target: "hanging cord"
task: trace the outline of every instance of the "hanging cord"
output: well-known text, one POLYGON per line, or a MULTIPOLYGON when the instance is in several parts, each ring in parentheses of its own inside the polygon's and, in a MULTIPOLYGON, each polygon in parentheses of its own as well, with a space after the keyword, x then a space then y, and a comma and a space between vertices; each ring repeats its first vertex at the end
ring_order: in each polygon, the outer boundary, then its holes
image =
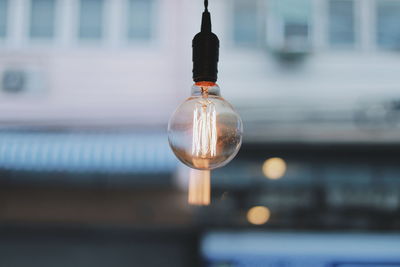
POLYGON ((201 31, 204 32, 211 32, 211 21, 210 14, 208 10, 208 0, 204 0, 204 5, 205 9, 202 16, 202 22, 201 31))

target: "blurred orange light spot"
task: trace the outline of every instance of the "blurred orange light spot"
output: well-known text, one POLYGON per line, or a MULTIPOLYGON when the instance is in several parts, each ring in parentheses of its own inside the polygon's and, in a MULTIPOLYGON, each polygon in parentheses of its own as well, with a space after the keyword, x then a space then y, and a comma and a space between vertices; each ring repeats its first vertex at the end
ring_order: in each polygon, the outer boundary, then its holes
POLYGON ((262 168, 263 173, 267 178, 272 179, 279 179, 284 176, 285 172, 286 174, 287 165, 286 163, 283 159, 276 157, 268 159, 264 162, 262 168))
POLYGON ((260 225, 264 224, 269 220, 270 216, 270 211, 267 207, 261 206, 256 206, 251 208, 250 208, 247 213, 247 219, 249 223, 256 225, 260 225))

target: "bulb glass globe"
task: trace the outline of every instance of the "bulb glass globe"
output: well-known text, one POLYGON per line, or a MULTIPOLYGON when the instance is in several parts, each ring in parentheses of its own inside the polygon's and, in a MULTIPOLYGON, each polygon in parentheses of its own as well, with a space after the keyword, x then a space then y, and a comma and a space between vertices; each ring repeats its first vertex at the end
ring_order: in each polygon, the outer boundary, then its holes
POLYGON ((170 146, 178 159, 188 166, 192 168, 203 170, 209 170, 224 166, 233 159, 239 150, 242 142, 242 135, 243 131, 241 118, 229 103, 221 97, 219 88, 215 83, 207 82, 201 82, 195 84, 192 88, 192 95, 184 102, 179 106, 170 119, 168 126, 168 137, 170 146))

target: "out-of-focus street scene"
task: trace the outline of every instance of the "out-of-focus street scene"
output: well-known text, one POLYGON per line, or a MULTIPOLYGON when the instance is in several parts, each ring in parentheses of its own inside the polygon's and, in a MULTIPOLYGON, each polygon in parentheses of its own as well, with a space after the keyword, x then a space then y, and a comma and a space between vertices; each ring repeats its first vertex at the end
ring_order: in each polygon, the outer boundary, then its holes
POLYGON ((0 267, 103 267, 107 266, 220 267, 266 266, 273 267, 400 267, 400 0, 209 0, 213 31, 220 39, 218 83, 222 97, 231 103, 243 120, 243 143, 237 156, 227 166, 211 171, 211 203, 202 207, 188 204, 188 186, 190 169, 178 161, 168 145, 167 124, 176 107, 191 95, 192 84, 192 38, 200 29, 203 0, 0 0, 0 267))

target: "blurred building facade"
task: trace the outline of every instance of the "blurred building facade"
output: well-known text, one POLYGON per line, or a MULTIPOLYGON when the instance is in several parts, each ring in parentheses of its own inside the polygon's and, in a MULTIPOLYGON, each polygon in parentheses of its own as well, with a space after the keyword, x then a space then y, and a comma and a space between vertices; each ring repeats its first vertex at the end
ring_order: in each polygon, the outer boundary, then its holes
MULTIPOLYGON (((132 174, 138 176, 149 172, 155 179, 159 173, 172 174, 177 166, 167 146, 165 126, 174 108, 188 96, 191 83, 191 38, 198 30, 202 4, 179 0, 0 0, 0 69, 1 77, 0 120, 3 127, 0 166, 6 170, 60 172, 132 174)), ((292 170, 296 163, 290 163, 289 176, 297 177, 306 190, 311 186, 324 192, 324 203, 342 201, 347 205, 349 200, 338 200, 339 193, 329 186, 330 176, 339 185, 338 177, 351 177, 354 184, 358 181, 369 188, 377 177, 389 177, 387 185, 383 184, 377 201, 361 200, 365 205, 382 206, 380 200, 387 201, 391 211, 399 207, 398 192, 392 192, 393 198, 382 200, 398 172, 391 156, 396 151, 385 146, 398 144, 398 81, 400 33, 396 28, 400 7, 396 0, 288 0, 280 1, 268 0, 236 1, 216 0, 211 2, 214 30, 221 38, 220 77, 223 95, 237 107, 245 122, 245 149, 237 164, 215 173, 219 177, 230 176, 222 187, 256 183, 260 179, 266 183, 260 167, 266 158, 281 155, 286 160, 300 161, 300 169, 292 170), (292 144, 297 144, 300 156, 317 144, 323 147, 314 152, 327 160, 314 164, 313 156, 306 162, 293 155, 292 144), (364 145, 371 158, 349 157, 350 163, 342 161, 354 147, 348 145, 364 145), (374 146, 384 158, 376 168, 368 167, 375 162, 374 146), (338 145, 341 158, 329 157, 331 144, 338 145), (238 166, 243 166, 252 171, 238 172, 238 166), (321 189, 319 179, 325 181, 321 189)), ((296 183, 285 177, 289 187, 296 183)))
MULTIPOLYGON (((221 41, 219 82, 223 96, 237 108, 244 121, 245 133, 243 146, 237 158, 225 168, 213 172, 213 199, 210 207, 190 207, 186 202, 187 171, 173 156, 167 145, 166 124, 175 107, 189 95, 191 83, 191 38, 199 31, 202 1, 168 0, 0 0, 0 237, 0 247, 8 257, 0 257, 9 265, 26 266, 26 261, 18 261, 18 247, 39 256, 38 266, 51 266, 61 258, 68 258, 66 244, 79 244, 87 237, 86 254, 71 257, 74 266, 85 266, 85 260, 97 266, 107 266, 107 260, 121 259, 121 266, 153 260, 153 266, 167 263, 151 255, 156 250, 185 260, 170 266, 185 266, 199 258, 182 256, 199 254, 200 235, 209 231, 229 228, 232 232, 252 229, 263 230, 396 232, 400 229, 400 171, 397 154, 400 148, 399 109, 400 29, 400 0, 210 0, 214 31, 221 41), (64 251, 50 260, 44 252, 53 246, 45 245, 30 249, 32 240, 41 240, 42 234, 49 244, 56 244, 52 251, 64 251), (120 253, 102 253, 111 247, 120 247, 120 253), (144 250, 138 249, 146 236, 150 238, 144 250), (249 212, 258 207, 261 214, 249 212), (176 233, 180 242, 172 242, 176 233), (142 235, 143 228, 152 230, 142 235)), ((235 266, 229 258, 219 258, 222 250, 203 251, 210 261, 235 266)), ((221 238, 206 237, 203 250, 207 250, 207 245, 224 248, 234 256, 239 254, 220 244, 221 238)), ((397 236, 382 239, 382 246, 396 244, 397 236)), ((352 262, 334 266, 362 266, 352 262)), ((270 266, 282 266, 280 258, 270 266)))
MULTIPOLYGON (((369 128, 385 129, 382 140, 398 141, 397 134, 392 134, 392 128, 397 127, 398 69, 399 65, 397 20, 400 8, 396 0, 328 0, 276 1, 272 0, 232 1, 216 0, 211 3, 214 28, 221 40, 220 82, 224 96, 238 108, 248 126, 253 127, 258 134, 248 132, 247 139, 324 141, 338 139, 330 132, 340 129, 343 140, 372 142, 378 140, 367 132, 369 128), (259 126, 275 124, 267 129, 259 126), (320 120, 326 124, 319 128, 320 120)), ((201 2, 149 0, 1 0, 0 5, 1 19, 0 24, 1 120, 5 122, 43 123, 64 125, 83 124, 164 126, 176 105, 188 96, 191 84, 191 39, 198 30, 201 2)))

